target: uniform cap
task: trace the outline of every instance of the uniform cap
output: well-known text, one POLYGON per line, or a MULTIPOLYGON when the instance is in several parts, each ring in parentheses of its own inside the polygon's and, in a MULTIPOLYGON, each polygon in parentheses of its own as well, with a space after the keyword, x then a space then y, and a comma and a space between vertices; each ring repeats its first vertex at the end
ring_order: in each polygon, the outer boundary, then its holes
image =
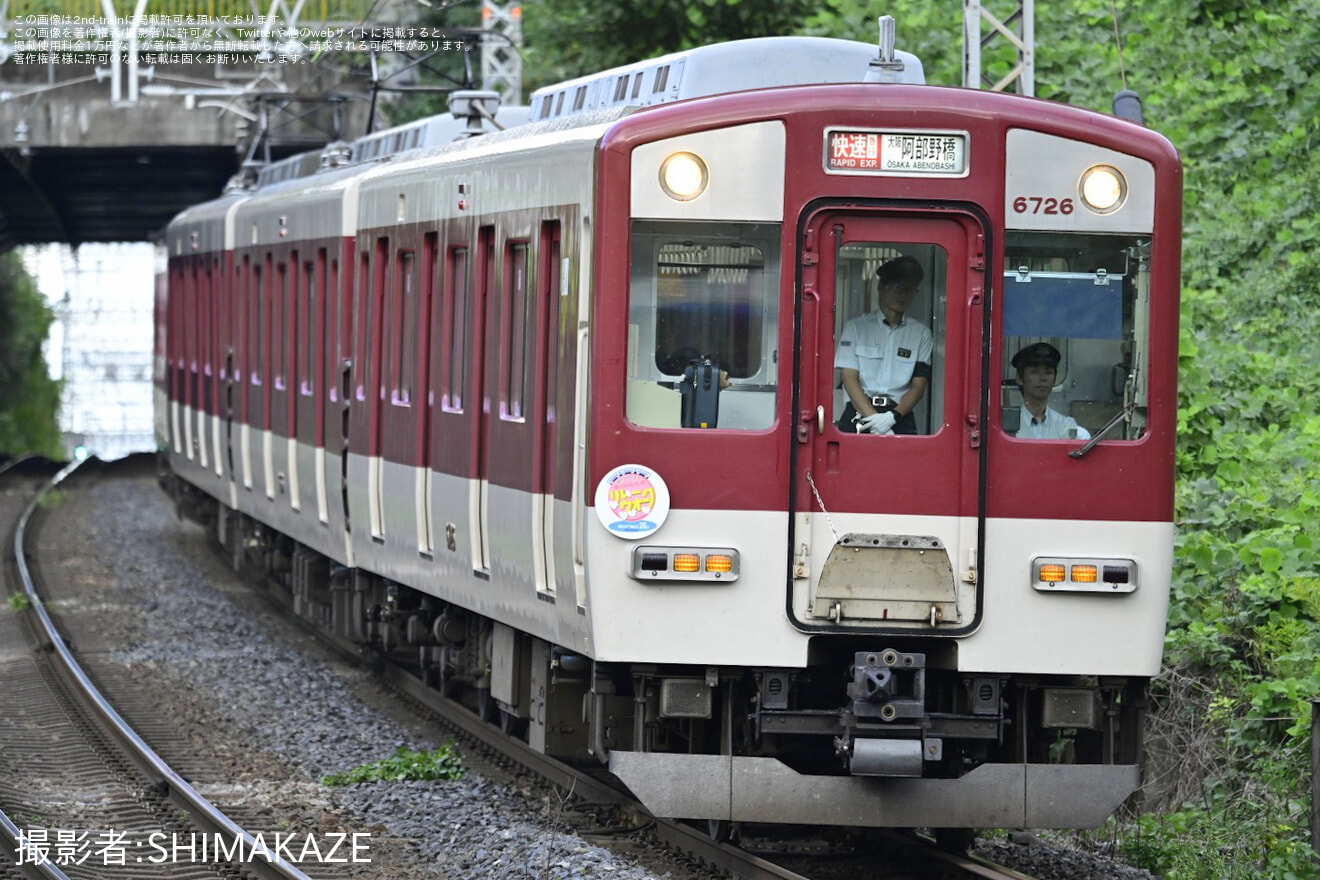
POLYGON ((1044 364, 1056 369, 1061 360, 1061 355, 1057 348, 1048 343, 1041 342, 1027 346, 1016 353, 1012 359, 1011 364, 1013 368, 1020 371, 1030 365, 1037 364, 1044 364))
POLYGON ((906 285, 915 286, 920 284, 924 276, 921 264, 912 256, 900 256, 884 263, 876 269, 876 275, 882 284, 900 283, 906 285))

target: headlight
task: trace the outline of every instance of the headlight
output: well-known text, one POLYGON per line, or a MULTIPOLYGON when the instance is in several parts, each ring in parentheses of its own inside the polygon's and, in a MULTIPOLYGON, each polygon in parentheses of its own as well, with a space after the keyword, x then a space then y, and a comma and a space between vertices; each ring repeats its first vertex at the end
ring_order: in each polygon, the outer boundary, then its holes
POLYGON ((1127 195, 1127 185, 1124 176, 1117 169, 1107 165, 1098 165, 1088 168, 1083 174, 1079 183, 1079 189, 1082 201, 1090 210, 1098 214, 1110 214, 1122 207, 1127 195))
POLYGON ((660 181, 662 188, 670 197, 680 201, 689 201, 704 193, 709 181, 709 173, 705 162, 696 154, 689 152, 678 152, 666 158, 660 168, 660 181))

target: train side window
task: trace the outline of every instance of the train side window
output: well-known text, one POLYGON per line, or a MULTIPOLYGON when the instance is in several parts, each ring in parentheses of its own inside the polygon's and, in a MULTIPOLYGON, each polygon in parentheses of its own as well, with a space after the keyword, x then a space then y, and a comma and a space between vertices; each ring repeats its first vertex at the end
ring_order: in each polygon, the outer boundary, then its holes
POLYGON ((528 241, 513 241, 506 244, 502 306, 501 346, 504 353, 500 378, 501 389, 500 418, 510 420, 519 420, 523 418, 527 356, 528 328, 527 312, 530 301, 528 294, 528 241))
MULTIPOLYGON (((288 331, 292 329, 287 320, 290 309, 289 298, 289 282, 287 266, 282 262, 275 266, 276 285, 272 307, 271 335, 273 340, 291 340, 288 331)), ((273 387, 280 390, 285 389, 288 370, 288 345, 271 343, 271 375, 273 387)))
POLYGON ((316 337, 319 311, 324 301, 324 271, 325 249, 320 249, 316 261, 304 261, 301 283, 299 288, 300 300, 298 307, 299 336, 304 341, 299 353, 301 357, 297 369, 300 395, 311 396, 317 384, 316 367, 316 353, 321 345, 321 340, 316 337))
POLYGON ((367 315, 370 309, 371 291, 371 262, 369 253, 364 250, 360 256, 357 286, 354 292, 354 301, 346 303, 346 309, 350 310, 353 316, 347 324, 347 330, 353 337, 353 351, 359 355, 353 366, 353 389, 354 398, 359 401, 366 401, 366 378, 367 356, 370 351, 367 345, 367 315))
POLYGON ((186 279, 183 314, 184 346, 185 351, 181 362, 185 369, 195 373, 197 369, 197 348, 196 344, 197 326, 196 316, 197 310, 197 268, 194 262, 189 268, 186 279))
POLYGON ((650 427, 695 427, 754 430, 769 428, 775 421, 778 375, 778 298, 780 271, 780 224, 758 223, 637 221, 634 225, 629 310, 627 418, 635 424, 650 427), (696 390, 690 379, 685 390, 685 374, 701 375, 708 365, 720 388, 702 387, 702 406, 719 410, 714 418, 706 408, 700 417, 693 417, 696 390))
POLYGON ((393 355, 391 383, 392 389, 391 400, 394 405, 411 406, 412 390, 416 365, 416 344, 419 327, 416 314, 416 263, 415 252, 411 250, 398 251, 393 302, 389 319, 392 324, 393 355))
POLYGON ((246 325, 248 329, 247 359, 249 380, 252 385, 262 385, 262 355, 263 327, 265 322, 264 303, 266 299, 263 288, 265 277, 263 266, 258 262, 251 267, 249 291, 249 309, 246 325))
POLYGON ((426 233, 423 239, 423 253, 419 276, 420 290, 416 322, 416 380, 419 384, 415 391, 425 406, 428 414, 424 419, 425 424, 424 431, 429 434, 429 414, 437 403, 433 390, 435 381, 432 372, 433 344, 439 344, 440 337, 435 326, 440 307, 436 298, 440 283, 441 250, 439 232, 432 231, 426 233))
POLYGON ((213 305, 211 264, 204 261, 200 278, 198 304, 198 318, 199 322, 198 335, 200 370, 202 375, 211 376, 211 336, 214 324, 212 315, 213 305))
POLYGON ((1148 390, 1146 366, 1149 352, 1149 241, 1133 236, 1068 233, 1010 232, 1006 241, 1000 381, 1001 426, 1004 432, 1022 439, 1084 440, 1098 433, 1117 418, 1122 420, 1104 435, 1109 440, 1137 440, 1146 433, 1148 390), (1054 370, 1051 384, 1044 384, 1050 365, 1054 370))
MULTIPOLYGON (((337 320, 336 328, 329 331, 332 347, 326 356, 334 356, 333 369, 336 373, 341 369, 344 362, 350 358, 352 353, 353 299, 352 270, 349 264, 347 274, 351 282, 341 288, 339 260, 331 259, 328 265, 326 288, 328 292, 327 307, 327 320, 337 320), (335 302, 337 297, 339 301, 334 315, 331 314, 330 304, 335 302)), ((335 383, 331 381, 329 388, 331 399, 335 399, 335 383)))
POLYGON ((847 389, 845 369, 855 372, 859 387, 879 413, 895 409, 906 414, 890 428, 895 434, 928 435, 938 434, 944 423, 948 255, 939 245, 915 242, 851 242, 838 248, 835 275, 835 369, 832 420, 845 433, 859 433, 855 416, 859 415, 847 389), (889 316, 901 315, 895 325, 889 316), (907 397, 913 391, 915 403, 907 397))
POLYGON ((463 408, 463 394, 467 357, 468 247, 450 249, 448 258, 445 298, 442 309, 445 331, 443 337, 441 389, 443 389, 442 407, 445 411, 461 412, 463 408))
MULTIPOLYGON (((370 371, 371 394, 378 400, 385 400, 390 393, 390 376, 386 374, 389 362, 385 360, 385 350, 391 340, 386 335, 386 324, 389 314, 386 305, 388 299, 390 240, 386 237, 380 237, 375 241, 374 254, 370 261, 371 285, 364 311, 366 318, 366 337, 369 341, 365 349, 371 352, 370 371)), ((392 354, 398 349, 391 347, 392 354)))

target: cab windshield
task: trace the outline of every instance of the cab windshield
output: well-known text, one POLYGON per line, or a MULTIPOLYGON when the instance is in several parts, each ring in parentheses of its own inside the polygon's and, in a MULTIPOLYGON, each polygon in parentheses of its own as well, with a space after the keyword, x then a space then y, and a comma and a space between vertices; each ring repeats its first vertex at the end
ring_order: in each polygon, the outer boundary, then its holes
POLYGON ((765 429, 773 424, 776 398, 780 224, 765 223, 673 222, 637 221, 633 228, 629 299, 628 420, 645 427, 743 429, 765 429), (710 379, 701 401, 695 401, 692 385, 704 376, 710 379))

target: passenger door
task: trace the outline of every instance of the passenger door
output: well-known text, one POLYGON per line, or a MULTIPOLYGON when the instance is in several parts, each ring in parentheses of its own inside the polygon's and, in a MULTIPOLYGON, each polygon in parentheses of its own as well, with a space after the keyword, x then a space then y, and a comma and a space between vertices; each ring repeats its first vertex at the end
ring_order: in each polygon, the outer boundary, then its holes
MULTIPOLYGON (((827 208, 810 215, 802 227, 799 279, 800 334, 796 355, 801 387, 795 455, 790 608, 796 626, 808 630, 966 631, 975 626, 979 607, 977 590, 982 520, 983 431, 987 412, 984 226, 975 216, 960 211, 842 210, 827 208), (898 256, 916 257, 924 274, 902 320, 929 328, 931 354, 928 387, 916 410, 917 434, 909 436, 847 433, 838 426, 847 401, 834 360, 847 322, 878 311, 876 269, 898 256)), ((920 353, 902 337, 889 350, 867 344, 866 357, 914 360, 920 353)), ((919 335, 921 328, 908 323, 902 333, 919 335)))

